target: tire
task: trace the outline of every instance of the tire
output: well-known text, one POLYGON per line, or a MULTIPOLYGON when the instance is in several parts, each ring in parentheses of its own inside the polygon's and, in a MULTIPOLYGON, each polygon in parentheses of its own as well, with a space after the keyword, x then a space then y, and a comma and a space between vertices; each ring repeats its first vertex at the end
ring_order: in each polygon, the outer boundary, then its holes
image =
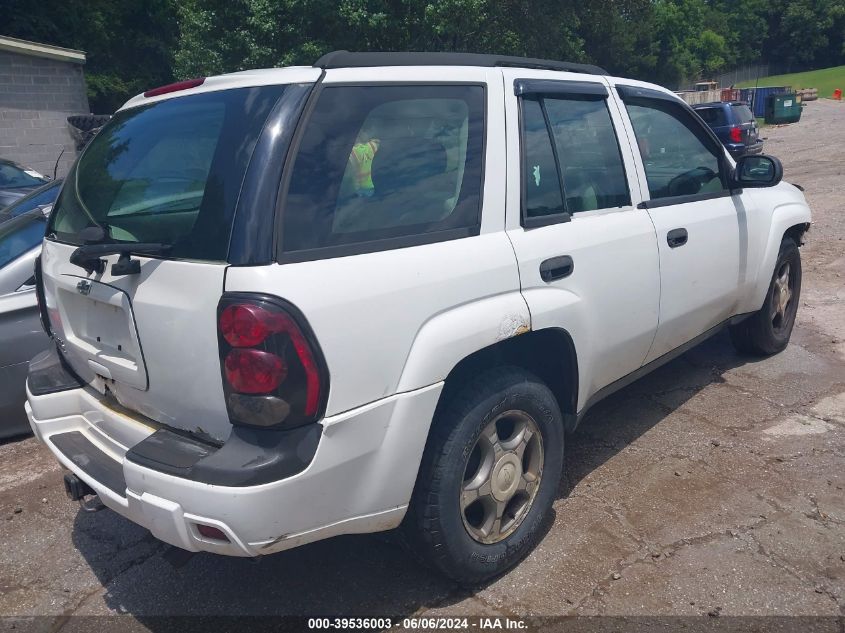
POLYGON ((486 371, 466 383, 438 408, 422 461, 411 504, 403 526, 408 543, 417 558, 461 584, 476 584, 503 573, 528 555, 540 536, 557 491, 563 466, 564 431, 562 417, 554 394, 536 377, 516 367, 501 367, 486 371), (497 526, 495 514, 502 516, 497 526), (468 502, 477 493, 477 500, 468 502))
POLYGON ((790 238, 784 238, 781 244, 769 288, 762 308, 745 320, 730 327, 730 335, 735 348, 742 353, 762 356, 775 354, 785 349, 790 339, 799 305, 802 275, 800 253, 796 242, 790 238), (784 286, 784 274, 785 270, 787 295, 781 294, 781 290, 784 286))

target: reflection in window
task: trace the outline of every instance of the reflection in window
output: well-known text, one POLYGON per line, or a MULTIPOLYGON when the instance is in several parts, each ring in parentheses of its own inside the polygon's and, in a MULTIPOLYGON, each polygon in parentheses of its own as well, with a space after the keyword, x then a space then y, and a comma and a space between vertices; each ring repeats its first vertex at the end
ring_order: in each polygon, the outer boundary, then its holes
POLYGON ((605 99, 553 98, 547 97, 544 101, 556 146, 563 178, 567 210, 571 213, 630 205, 630 197, 620 150, 605 99))
POLYGON ((699 121, 681 107, 667 102, 644 99, 629 99, 626 103, 646 173, 650 197, 654 199, 669 197, 719 192, 725 189, 720 174, 720 163, 721 147, 715 147, 699 121))
POLYGON ((523 99, 522 103, 523 183, 525 216, 529 218, 540 217, 563 213, 564 209, 556 164, 550 137, 539 100, 523 99))
POLYGON ((479 86, 350 86, 324 88, 309 121, 295 162, 285 203, 282 243, 286 252, 474 227, 479 223, 483 137, 483 88, 479 86))
POLYGON ((8 220, 0 225, 0 269, 6 265, 37 246, 44 236, 45 231, 46 219, 39 210, 8 220))

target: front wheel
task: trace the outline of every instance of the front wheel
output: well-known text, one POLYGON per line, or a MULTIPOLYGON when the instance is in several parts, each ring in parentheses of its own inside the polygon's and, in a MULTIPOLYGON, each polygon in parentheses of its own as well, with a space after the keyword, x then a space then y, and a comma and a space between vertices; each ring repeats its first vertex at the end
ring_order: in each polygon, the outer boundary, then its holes
POLYGON ((745 320, 730 327, 731 340, 738 351, 758 355, 770 355, 782 351, 788 344, 794 325, 800 298, 802 273, 800 254, 797 244, 790 238, 784 238, 781 245, 769 289, 764 303, 761 309, 745 320))
POLYGON ((422 562, 431 564, 453 580, 468 584, 480 582, 504 572, 525 557, 536 543, 555 496, 563 466, 563 422, 556 399, 546 385, 529 373, 517 368, 504 367, 488 370, 466 384, 438 411, 426 449, 405 526, 410 544, 422 562))

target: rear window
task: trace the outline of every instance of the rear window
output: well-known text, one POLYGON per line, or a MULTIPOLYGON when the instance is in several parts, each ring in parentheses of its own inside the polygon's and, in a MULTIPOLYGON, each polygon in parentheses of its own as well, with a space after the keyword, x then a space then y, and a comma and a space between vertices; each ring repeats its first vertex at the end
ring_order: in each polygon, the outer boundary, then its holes
POLYGON ((753 121, 754 117, 749 107, 743 104, 736 104, 731 106, 734 118, 737 123, 747 123, 753 121))
POLYGON ((727 125, 727 123, 724 110, 720 107, 709 107, 705 108, 696 108, 695 110, 702 119, 711 127, 717 127, 727 125))
POLYGON ((13 217, 23 214, 42 206, 46 212, 55 200, 58 195, 62 181, 60 180, 51 183, 22 198, 3 210, 0 214, 0 219, 4 216, 13 217))
POLYGON ((268 114, 284 90, 284 85, 219 91, 174 98, 117 113, 92 141, 70 173, 52 214, 50 230, 58 240, 80 245, 78 234, 84 228, 97 225, 107 229, 110 240, 118 242, 160 243, 172 246, 169 257, 217 261, 226 261, 236 202, 250 157, 268 114))
POLYGON ((5 189, 12 189, 39 186, 47 182, 47 179, 37 172, 19 166, 8 162, 0 162, 0 188, 5 189))
POLYGON ((28 214, 19 216, 0 224, 0 268, 5 266, 39 244, 43 238, 46 222, 46 218, 39 210, 28 214))
POLYGON ((281 245, 286 254, 317 249, 334 249, 323 254, 359 252, 467 236, 478 230, 480 213, 484 126, 484 87, 475 85, 412 85, 404 86, 330 86, 323 88, 308 122, 292 170, 284 208, 281 245))

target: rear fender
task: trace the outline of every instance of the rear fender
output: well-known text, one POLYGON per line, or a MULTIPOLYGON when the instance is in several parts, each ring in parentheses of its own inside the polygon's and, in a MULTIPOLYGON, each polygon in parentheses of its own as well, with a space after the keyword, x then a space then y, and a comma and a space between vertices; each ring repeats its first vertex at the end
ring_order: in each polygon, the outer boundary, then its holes
POLYGON ((397 390, 400 394, 445 380, 452 369, 464 358, 477 351, 501 341, 531 330, 531 316, 526 303, 519 291, 489 297, 453 308, 434 316, 423 324, 416 336, 403 369, 397 390))

